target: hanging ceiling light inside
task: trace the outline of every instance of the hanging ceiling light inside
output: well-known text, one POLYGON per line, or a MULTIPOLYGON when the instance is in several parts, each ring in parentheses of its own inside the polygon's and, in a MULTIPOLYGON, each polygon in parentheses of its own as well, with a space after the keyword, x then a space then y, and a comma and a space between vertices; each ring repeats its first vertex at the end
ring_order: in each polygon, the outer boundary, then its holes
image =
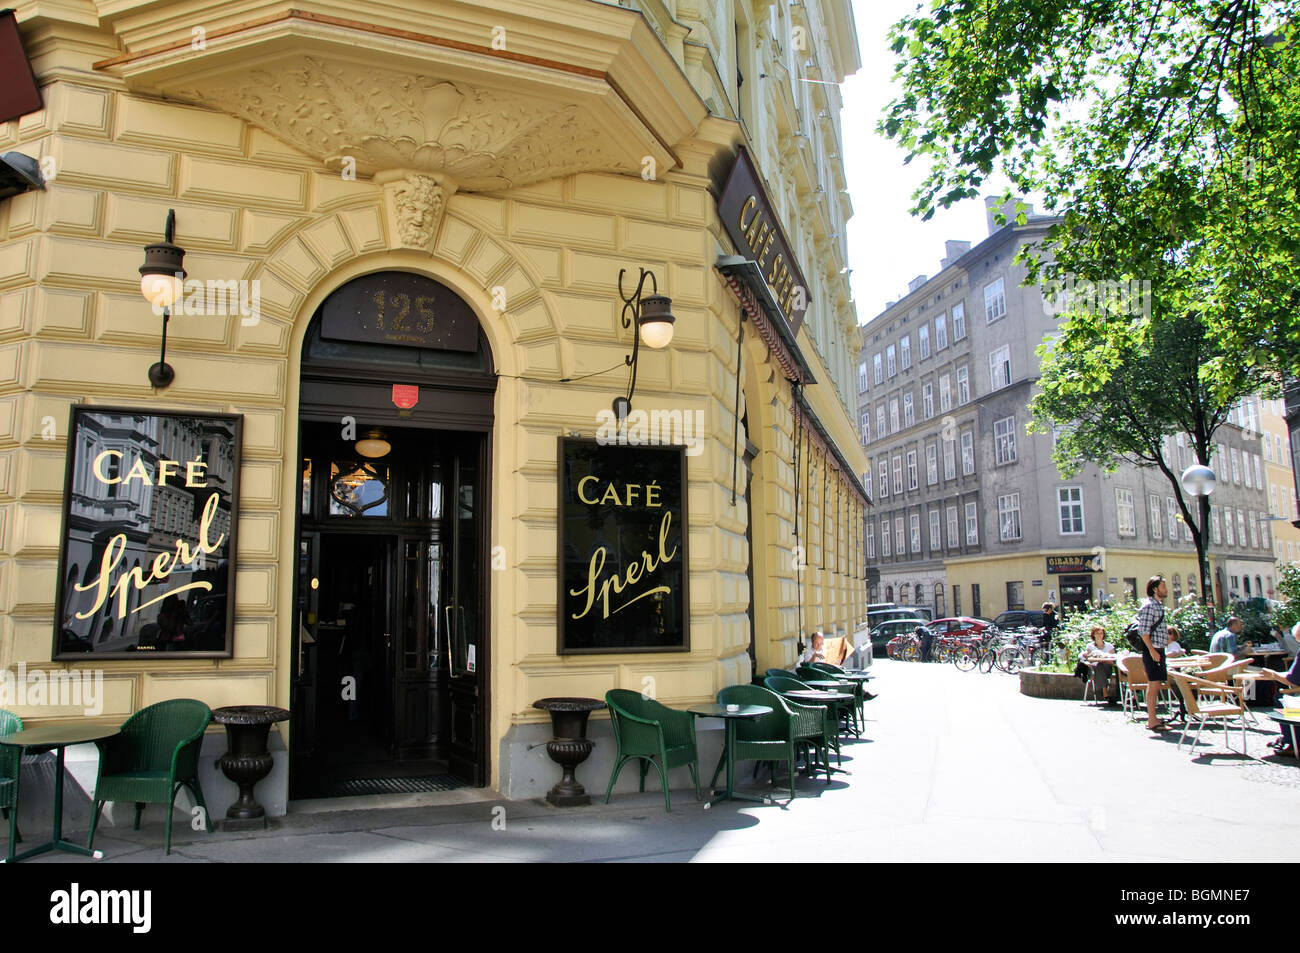
POLYGON ((383 431, 378 429, 371 429, 366 431, 362 439, 355 442, 355 450, 361 455, 372 459, 384 457, 390 452, 392 448, 383 431))

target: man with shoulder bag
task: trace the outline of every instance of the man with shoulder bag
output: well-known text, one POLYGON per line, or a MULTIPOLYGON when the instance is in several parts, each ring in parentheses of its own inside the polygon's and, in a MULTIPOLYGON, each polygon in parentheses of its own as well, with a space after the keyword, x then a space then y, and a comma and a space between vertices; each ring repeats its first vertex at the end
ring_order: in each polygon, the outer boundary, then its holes
POLYGON ((1139 608, 1135 622, 1127 633, 1136 650, 1140 651, 1147 678, 1146 698, 1148 715, 1147 728, 1153 731, 1169 731, 1169 725, 1158 718, 1156 713, 1159 694, 1165 689, 1168 679, 1165 654, 1168 638, 1163 601, 1167 596, 1167 584, 1161 575, 1155 575, 1148 580, 1146 588, 1147 597, 1139 608))

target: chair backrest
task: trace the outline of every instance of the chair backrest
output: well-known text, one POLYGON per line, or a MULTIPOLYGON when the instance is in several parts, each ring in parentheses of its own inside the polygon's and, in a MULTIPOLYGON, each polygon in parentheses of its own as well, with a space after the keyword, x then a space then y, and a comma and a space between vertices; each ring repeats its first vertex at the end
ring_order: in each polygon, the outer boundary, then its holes
POLYGON ((790 691, 802 691, 808 688, 806 683, 786 673, 782 675, 772 675, 764 679, 764 685, 773 691, 779 693, 790 691))
POLYGON ((621 689, 611 689, 606 694, 606 701, 612 711, 651 721, 658 721, 662 716, 663 712, 670 709, 653 699, 633 690, 621 689))
POLYGON ((1148 680, 1141 656, 1135 655, 1127 655, 1118 658, 1119 665, 1131 687, 1138 687, 1145 686, 1148 680))
MULTIPOLYGON (((11 781, 17 779, 21 763, 22 748, 7 746, 0 746, 0 781, 11 781)), ((0 709, 0 734, 6 734, 23 730, 22 720, 16 715, 6 710, 0 709)))
POLYGON ((122 726, 120 734, 123 743, 130 745, 133 761, 145 770, 169 770, 178 747, 193 748, 194 759, 203 734, 211 720, 211 710, 205 703, 192 699, 175 699, 156 703, 133 714, 122 726))
POLYGON ((844 669, 839 666, 824 662, 810 662, 807 667, 833 675, 844 675, 844 669))
POLYGON ((1197 693, 1188 677, 1180 673, 1171 672, 1170 676, 1182 697, 1188 714, 1194 716, 1200 714, 1197 693))
POLYGON ((769 668, 765 673, 766 677, 776 676, 777 677, 792 677, 792 672, 789 670, 777 668, 769 668))
POLYGON ((1245 670, 1251 663, 1251 659, 1229 661, 1198 673, 1197 677, 1210 681, 1227 684, 1230 680, 1232 675, 1245 670))
POLYGON ((736 685, 723 688, 717 694, 718 704, 761 705, 773 709, 769 714, 750 719, 739 720, 736 726, 737 736, 740 740, 780 740, 789 736, 794 714, 779 694, 764 687, 752 685, 736 685))
POLYGON ((659 754, 662 748, 673 748, 685 744, 694 745, 693 716, 668 707, 635 691, 624 689, 610 689, 605 695, 617 744, 621 754, 659 754))
POLYGON ((1233 655, 1229 653, 1219 652, 1211 652, 1206 654, 1208 655, 1208 664, 1210 668, 1215 668, 1233 660, 1233 655))

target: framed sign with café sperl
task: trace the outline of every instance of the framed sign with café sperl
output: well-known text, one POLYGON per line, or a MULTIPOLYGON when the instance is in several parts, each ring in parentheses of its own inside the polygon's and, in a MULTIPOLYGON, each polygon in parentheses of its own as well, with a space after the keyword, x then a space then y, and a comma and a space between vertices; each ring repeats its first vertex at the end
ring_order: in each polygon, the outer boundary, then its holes
POLYGON ((242 431, 242 416, 76 405, 71 410, 52 659, 68 661, 87 658, 138 658, 143 651, 165 658, 232 657, 236 532, 242 431))
POLYGON ((689 650, 689 615, 685 446, 604 445, 592 439, 561 437, 559 451, 559 595, 558 654, 641 652, 680 652, 689 650))

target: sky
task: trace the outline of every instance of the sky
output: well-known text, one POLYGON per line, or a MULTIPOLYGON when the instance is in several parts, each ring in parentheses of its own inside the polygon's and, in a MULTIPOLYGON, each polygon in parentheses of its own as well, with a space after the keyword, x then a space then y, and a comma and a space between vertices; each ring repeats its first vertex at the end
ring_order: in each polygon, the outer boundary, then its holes
MULTIPOLYGON (((892 80, 895 58, 888 45, 889 26, 917 8, 917 0, 852 0, 863 67, 843 84, 842 130, 845 168, 854 214, 847 229, 851 286, 860 324, 866 323, 907 292, 907 283, 919 274, 933 276, 938 272, 946 240, 970 240, 973 246, 988 235, 983 201, 971 199, 946 210, 940 209, 928 223, 910 215, 911 197, 927 170, 918 162, 904 166, 905 150, 875 131, 887 105, 898 91, 892 80)), ((988 186, 984 194, 999 194, 1000 184, 988 186)))

